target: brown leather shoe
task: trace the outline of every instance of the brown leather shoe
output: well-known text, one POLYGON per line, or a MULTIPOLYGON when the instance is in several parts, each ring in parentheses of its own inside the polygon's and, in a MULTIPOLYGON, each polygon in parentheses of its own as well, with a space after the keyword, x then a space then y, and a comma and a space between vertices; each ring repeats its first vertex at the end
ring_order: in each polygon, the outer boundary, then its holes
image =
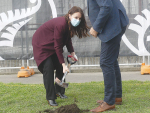
POLYGON ((97 100, 97 103, 100 104, 105 101, 101 100, 97 100))
POLYGON ((115 104, 117 105, 121 105, 122 103, 122 98, 115 98, 115 104))
MULTIPOLYGON (((117 105, 121 105, 122 103, 122 98, 115 98, 115 104, 117 105)), ((97 103, 100 104, 105 101, 101 100, 98 100, 97 103)))
POLYGON ((103 112, 108 110, 112 110, 115 109, 115 103, 114 105, 110 105, 103 101, 101 104, 102 105, 100 105, 96 108, 89 111, 96 113, 103 112))

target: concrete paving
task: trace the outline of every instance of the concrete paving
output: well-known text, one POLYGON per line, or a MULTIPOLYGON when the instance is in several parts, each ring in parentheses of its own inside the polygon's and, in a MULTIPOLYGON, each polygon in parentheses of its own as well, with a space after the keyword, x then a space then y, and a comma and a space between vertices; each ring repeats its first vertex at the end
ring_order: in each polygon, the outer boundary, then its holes
MULTIPOLYGON (((43 75, 41 74, 36 74, 26 78, 19 78, 18 79, 17 74, 14 74, 10 75, 0 75, 0 82, 7 83, 16 83, 31 84, 43 84, 43 75)), ((69 73, 66 78, 66 81, 72 83, 82 83, 94 81, 103 81, 103 76, 102 72, 98 72, 94 73, 69 73)), ((136 71, 138 72, 122 72, 122 80, 124 81, 131 80, 146 81, 150 81, 150 75, 142 75, 141 76, 140 71, 136 71)))

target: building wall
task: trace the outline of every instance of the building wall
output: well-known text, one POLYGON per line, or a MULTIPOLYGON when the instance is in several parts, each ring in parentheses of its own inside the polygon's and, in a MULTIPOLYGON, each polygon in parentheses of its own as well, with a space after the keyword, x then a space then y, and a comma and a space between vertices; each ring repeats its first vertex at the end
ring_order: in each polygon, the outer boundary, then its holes
MULTIPOLYGON (((25 53, 28 51, 25 47, 27 42, 25 40, 27 37, 30 44, 29 45, 29 52, 32 51, 31 42, 32 36, 35 31, 35 29, 39 27, 39 25, 44 24, 41 22, 46 21, 52 18, 52 14, 50 11, 50 7, 49 10, 45 13, 41 11, 41 12, 36 14, 32 16, 33 18, 28 24, 28 28, 31 28, 32 30, 27 32, 23 29, 26 29, 26 27, 21 29, 17 34, 16 37, 17 41, 19 37, 21 39, 19 40, 24 40, 23 43, 23 47, 19 45, 20 43, 16 41, 14 42, 16 46, 20 46, 18 52, 19 51, 20 52, 22 48, 24 53, 25 53), (42 15, 43 19, 42 21, 37 18, 41 17, 42 15), (50 14, 46 17, 44 16, 48 14, 50 14), (35 24, 40 24, 38 25, 34 25, 35 24), (32 25, 30 25, 31 23, 32 25)), ((58 16, 62 16, 66 14, 69 10, 70 8, 74 6, 78 6, 82 8, 85 14, 86 18, 88 18, 87 11, 87 0, 54 0, 54 1, 56 5, 58 16)), ((150 11, 150 0, 123 0, 123 4, 125 7, 128 15, 132 15, 141 14, 141 10, 145 9, 143 8, 148 8, 150 11)), ((21 6, 16 5, 17 6, 13 5, 15 3, 13 2, 18 2, 18 4, 26 1, 26 5, 23 7, 23 3, 21 7, 26 8, 34 6, 34 4, 32 4, 28 1, 30 0, 1 0, 0 3, 0 11, 1 11, 5 12, 5 13, 13 8, 14 8, 15 11, 15 6, 16 8, 20 7, 21 6)), ((121 64, 125 64, 127 65, 133 63, 142 63, 143 61, 142 57, 136 56, 120 56, 119 59, 119 63, 121 64)), ((75 65, 99 65, 99 57, 80 57, 78 63, 75 65)), ((3 60, 5 61, 0 61, 0 68, 3 67, 19 67, 23 66, 21 60, 3 60)), ((86 47, 91 44, 91 45, 94 43, 89 41, 82 44, 83 48, 86 47)), ((43 1, 47 1, 42 3, 42 9, 47 8, 48 8, 46 4, 48 3, 47 0, 41 0, 43 1)), ((30 66, 36 66, 36 64, 34 60, 30 60, 30 66)), ((9 72, 13 72, 13 70, 0 70, 0 73, 9 72)), ((8 48, 7 51, 13 52, 16 54, 14 51, 8 48)), ((146 60, 145 63, 148 64, 148 59, 146 56, 146 60)), ((100 44, 100 41, 96 41, 95 44, 100 44)), ((92 40, 89 36, 88 39, 92 40)), ((26 66, 27 66, 26 62, 25 65, 26 66)), ((134 15, 133 18, 135 17, 134 15)), ((75 38, 74 40, 76 40, 75 38)), ((134 67, 133 65, 132 67, 134 67)), ((17 70, 19 70, 18 68, 17 70)), ((3 12, 0 12, 1 13, 3 12)))

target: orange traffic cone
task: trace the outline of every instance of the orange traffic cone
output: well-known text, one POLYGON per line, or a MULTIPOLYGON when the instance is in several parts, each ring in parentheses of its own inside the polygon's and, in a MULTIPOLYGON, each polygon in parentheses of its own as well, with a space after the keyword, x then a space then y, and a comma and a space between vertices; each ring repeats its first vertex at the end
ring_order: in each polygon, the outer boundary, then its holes
POLYGON ((31 72, 23 67, 21 67, 20 71, 19 71, 17 76, 18 78, 21 77, 27 77, 31 76, 31 72))
POLYGON ((150 65, 145 65, 145 63, 142 63, 141 68, 141 75, 148 74, 150 74, 150 65))
POLYGON ((31 67, 30 69, 28 65, 27 67, 27 71, 28 69, 31 73, 31 75, 34 75, 35 73, 33 69, 31 67))

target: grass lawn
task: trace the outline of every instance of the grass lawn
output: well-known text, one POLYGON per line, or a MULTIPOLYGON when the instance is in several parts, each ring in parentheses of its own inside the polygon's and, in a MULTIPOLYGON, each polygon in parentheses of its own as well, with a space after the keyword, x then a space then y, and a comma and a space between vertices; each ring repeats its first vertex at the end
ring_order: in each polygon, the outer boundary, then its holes
MULTIPOLYGON (((68 89, 66 89, 66 95, 70 98, 66 99, 61 99, 59 98, 55 101, 60 105, 57 107, 50 107, 47 102, 45 98, 45 92, 44 85, 42 84, 30 85, 32 84, 16 84, 12 83, 8 84, 0 83, 0 113, 38 113, 39 111, 43 111, 46 109, 51 109, 53 110, 63 105, 67 105, 71 104, 76 103, 80 109, 92 109, 98 106, 99 105, 95 102, 98 101, 96 100, 103 99, 104 95, 104 83, 102 82, 92 82, 88 83, 70 83, 68 89)), ((150 81, 145 82, 135 81, 123 81, 123 105, 116 105, 116 110, 114 111, 108 111, 105 113, 150 113, 150 81)))

